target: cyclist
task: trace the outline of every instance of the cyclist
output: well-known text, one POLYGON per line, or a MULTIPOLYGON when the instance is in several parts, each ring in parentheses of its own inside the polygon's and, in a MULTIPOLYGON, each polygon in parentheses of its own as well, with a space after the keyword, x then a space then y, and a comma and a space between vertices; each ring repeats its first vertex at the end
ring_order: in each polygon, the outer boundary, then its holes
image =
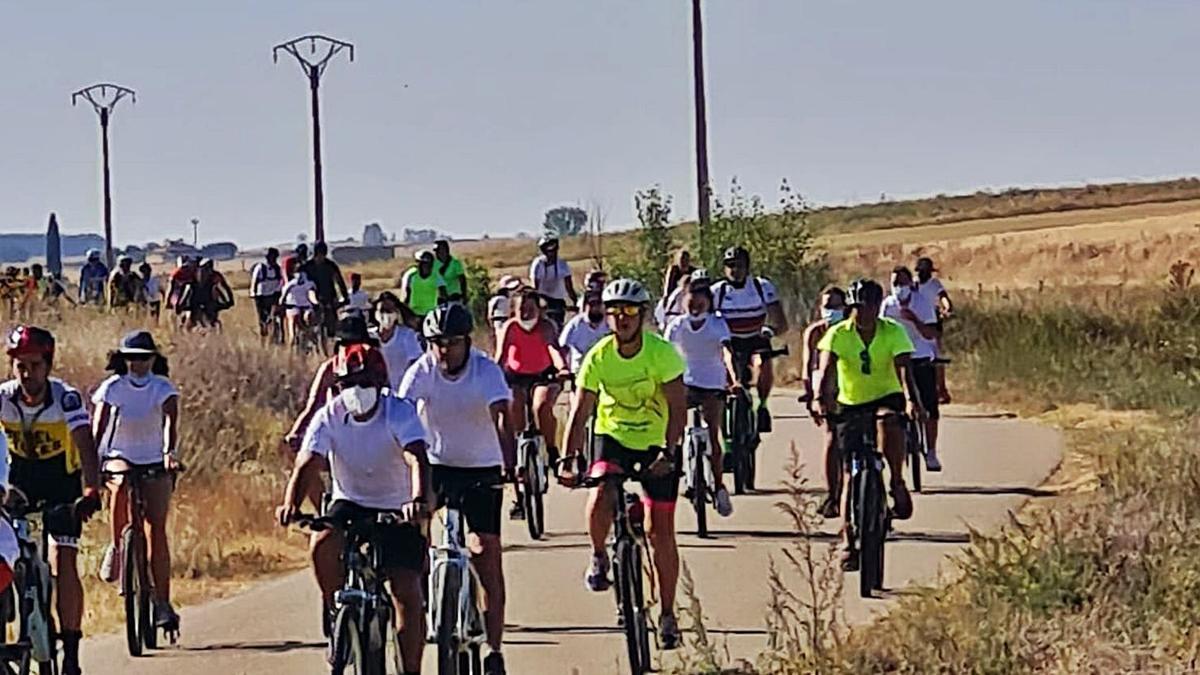
POLYGON ((939 429, 939 405, 935 361, 937 354, 937 310, 925 297, 915 291, 913 274, 907 267, 899 266, 893 270, 891 281, 891 293, 882 303, 881 316, 892 319, 904 326, 914 347, 910 362, 912 375, 925 417, 923 421, 926 431, 926 468, 932 472, 940 472, 942 468, 936 449, 939 429))
POLYGON ((721 517, 729 517, 733 511, 732 502, 723 480, 722 460, 723 453, 719 436, 724 417, 727 382, 738 386, 730 347, 731 335, 726 321, 712 312, 713 300, 710 280, 706 270, 696 270, 684 284, 684 305, 689 313, 685 316, 677 317, 668 324, 663 334, 664 338, 675 345, 683 357, 686 365, 683 381, 687 388, 688 407, 701 407, 708 434, 715 485, 715 507, 721 517))
POLYGON ((406 309, 391 291, 381 293, 375 304, 375 318, 378 324, 379 347, 385 359, 389 374, 389 387, 394 391, 398 391, 400 383, 410 365, 422 356, 423 350, 416 333, 401 321, 406 309))
POLYGON ((372 305, 369 293, 362 289, 362 276, 358 273, 351 273, 350 276, 351 283, 350 290, 346 305, 346 311, 359 313, 365 316, 371 309, 372 305))
POLYGON ((153 274, 151 265, 147 262, 142 262, 138 267, 139 275, 143 279, 142 298, 151 316, 157 325, 160 316, 162 303, 162 295, 161 280, 153 274))
MULTIPOLYGON (((936 327, 938 333, 937 342, 939 356, 942 349, 942 336, 944 328, 944 319, 952 315, 954 310, 952 301, 941 280, 933 275, 937 270, 932 259, 927 257, 918 258, 916 263, 917 283, 916 289, 918 293, 925 297, 937 310, 938 321, 936 327)), ((939 404, 948 404, 952 401, 946 385, 944 364, 936 363, 936 367, 939 404)))
MULTIPOLYGON (((374 525, 382 538, 384 571, 393 595, 405 673, 419 673, 425 641, 422 581, 428 546, 420 526, 429 513, 430 481, 427 455, 428 438, 412 402, 384 392, 387 385, 387 366, 378 350, 359 344, 341 350, 333 366, 339 393, 318 409, 307 431, 277 515, 282 526, 294 520, 305 498, 305 486, 320 480, 320 473, 327 469, 332 477, 332 501, 326 515, 344 523, 362 522, 380 512, 401 512, 408 522, 390 526, 374 525)), ((334 606, 334 596, 344 583, 345 569, 341 556, 343 532, 333 528, 314 534, 311 544, 313 570, 324 601, 326 627, 332 620, 329 609, 334 606)))
POLYGON ((582 313, 577 314, 568 321, 559 338, 559 345, 568 356, 570 372, 577 373, 585 355, 594 345, 611 332, 605 320, 602 293, 587 291, 582 300, 582 313))
MULTIPOLYGON (((818 383, 820 414, 827 417, 838 405, 843 413, 886 410, 920 417, 920 405, 911 376, 910 362, 913 346, 904 328, 890 319, 878 317, 883 296, 882 287, 874 280, 862 279, 851 284, 846 299, 851 309, 850 319, 836 324, 827 331, 818 343, 821 359, 818 383)), ((905 442, 904 431, 895 415, 879 420, 879 436, 882 440, 882 449, 889 468, 894 517, 902 521, 912 516, 913 504, 904 476, 905 442)), ((843 568, 856 569, 858 560, 843 527, 843 568)), ((842 518, 849 518, 845 500, 849 492, 843 483, 842 518)), ((846 442, 838 431, 843 447, 846 442)))
POLYGON ((108 279, 107 286, 107 298, 109 306, 113 308, 122 307, 128 307, 139 302, 142 297, 143 280, 132 269, 132 257, 123 254, 118 261, 118 268, 112 272, 108 279))
POLYGON ((461 260, 451 256, 449 242, 443 238, 435 241, 433 250, 436 261, 436 272, 445 285, 446 291, 445 300, 453 302, 466 302, 468 298, 468 280, 461 260))
POLYGON ((759 432, 771 432, 771 420, 767 405, 774 381, 772 360, 757 352, 770 349, 770 336, 784 334, 788 328, 787 321, 773 285, 768 279, 751 275, 751 262, 749 253, 744 247, 736 246, 726 250, 724 255, 725 279, 713 285, 712 290, 715 301, 715 310, 728 322, 732 337, 731 345, 735 356, 749 355, 756 372, 754 374, 759 403, 756 426, 759 432))
MULTIPOLYGON (((557 326, 543 316, 537 292, 527 287, 517 293, 518 303, 516 316, 503 326, 497 340, 495 359, 504 370, 506 378, 512 390, 511 413, 515 426, 523 428, 530 397, 539 432, 544 439, 551 465, 555 465, 559 456, 557 437, 557 420, 554 414, 554 406, 562 389, 557 381, 549 382, 543 381, 553 375, 570 373, 555 341, 557 326)), ((522 512, 519 501, 513 508, 513 515, 518 518, 522 512)))
POLYGON ((511 295, 522 287, 522 281, 510 275, 504 275, 499 280, 496 293, 488 301, 488 314, 493 330, 493 338, 498 338, 501 328, 512 316, 512 310, 511 295))
MULTIPOLYGON (((674 610, 679 564, 674 519, 678 488, 678 448, 684 430, 687 407, 683 359, 670 343, 645 328, 649 297, 641 282, 620 278, 607 285, 602 297, 612 334, 602 340, 586 355, 576 380, 581 393, 573 400, 568 425, 566 457, 560 470, 560 481, 569 487, 577 482, 574 460, 583 452, 587 420, 595 414, 594 430, 600 458, 591 470, 604 473, 641 471, 641 482, 649 505, 650 523, 649 536, 663 607, 659 625, 663 649, 677 648, 680 634, 674 610)), ((599 487, 590 492, 587 507, 587 521, 593 556, 584 580, 591 591, 600 592, 611 586, 608 577, 610 562, 605 547, 613 510, 611 491, 599 487)))
POLYGON ((301 243, 296 246, 291 254, 283 260, 283 268, 285 273, 286 281, 291 279, 295 274, 308 260, 309 249, 306 243, 301 243))
POLYGON ((686 249, 682 249, 677 252, 674 260, 668 267, 664 276, 663 297, 669 297, 676 289, 685 285, 696 270, 691 261, 690 252, 686 249))
POLYGON ((292 278, 284 284, 279 295, 278 304, 283 307, 285 322, 284 326, 288 344, 294 344, 299 333, 309 328, 316 303, 316 289, 314 284, 309 280, 306 271, 298 270, 292 278))
POLYGON ((407 270, 400 279, 401 298, 423 322, 424 317, 446 298, 446 289, 444 281, 434 268, 435 256, 430 249, 421 249, 414 254, 415 265, 407 270))
POLYGON ((105 284, 108 278, 109 271, 107 267, 100 259, 100 252, 96 249, 89 249, 86 254, 87 261, 80 271, 79 298, 79 304, 102 304, 105 284))
POLYGON ((266 252, 265 259, 255 264, 251 270, 250 277, 250 296, 253 298, 258 318, 260 337, 267 338, 270 323, 279 305, 284 281, 284 273, 278 260, 279 250, 271 246, 266 252))
POLYGON ((563 327, 568 301, 572 307, 578 304, 578 298, 573 283, 570 266, 567 262, 559 258, 559 241, 557 237, 547 234, 539 239, 538 247, 541 254, 532 261, 529 276, 534 289, 546 300, 546 317, 556 325, 556 329, 563 327))
POLYGON ((312 251, 312 258, 301 267, 305 272, 308 278, 315 286, 321 323, 323 339, 331 338, 336 327, 338 312, 338 308, 348 301, 348 293, 343 275, 337 263, 328 257, 328 245, 323 241, 319 241, 314 244, 312 251))
POLYGON ((802 378, 803 400, 814 423, 824 428, 824 447, 823 454, 827 491, 827 496, 819 511, 825 518, 836 518, 840 513, 840 496, 841 492, 842 460, 838 447, 835 431, 831 425, 827 425, 816 411, 818 401, 814 390, 816 385, 814 381, 819 369, 820 353, 817 347, 821 339, 828 330, 846 318, 846 306, 845 290, 835 286, 829 286, 822 290, 819 301, 820 318, 805 328, 802 340, 802 378))
MULTIPOLYGON (((176 449, 179 437, 179 393, 169 378, 168 361, 161 354, 151 334, 145 330, 126 334, 115 352, 110 353, 107 369, 115 373, 102 382, 91 399, 97 410, 92 429, 106 467, 111 470, 157 466, 173 469, 178 466, 176 449)), ((166 525, 173 482, 172 477, 161 475, 143 482, 142 489, 148 535, 150 571, 154 584, 154 625, 167 630, 178 630, 179 618, 170 603, 171 563, 166 525)), ((120 578, 122 555, 118 545, 129 518, 129 496, 122 477, 116 477, 109 485, 111 517, 111 542, 105 550, 100 570, 101 579, 111 583, 120 578)))
POLYGON ((468 309, 459 303, 441 305, 425 318, 424 335, 432 347, 405 373, 398 395, 415 402, 431 439, 429 451, 433 490, 441 507, 445 495, 467 490, 462 510, 470 531, 467 543, 486 598, 485 624, 491 653, 483 660, 486 675, 502 675, 505 671, 501 651, 505 614, 505 584, 502 565, 501 516, 503 493, 497 488, 503 476, 512 474, 516 459, 515 438, 508 406, 511 395, 503 372, 496 363, 471 345, 472 318, 468 309))
POLYGON ((185 289, 195 281, 198 271, 198 258, 183 255, 178 258, 176 269, 172 271, 168 282, 167 301, 167 307, 175 310, 177 315, 182 315, 186 310, 181 301, 185 289))
POLYGON ((219 313, 232 306, 233 293, 223 275, 214 269, 214 263, 210 258, 201 260, 196 272, 195 280, 184 288, 180 303, 185 309, 186 315, 185 324, 189 329, 198 326, 207 326, 220 327, 219 313))
POLYGON ((79 655, 84 598, 77 565, 77 552, 83 524, 101 508, 97 452, 89 424, 89 416, 79 392, 59 379, 50 376, 55 357, 55 338, 48 330, 28 325, 19 325, 8 334, 6 351, 11 361, 12 379, 0 384, 0 423, 11 444, 10 486, 25 494, 31 503, 45 502, 47 507, 74 505, 75 518, 55 519, 44 524, 51 536, 49 555, 55 571, 59 636, 63 645, 62 674, 70 675, 80 674, 79 655))

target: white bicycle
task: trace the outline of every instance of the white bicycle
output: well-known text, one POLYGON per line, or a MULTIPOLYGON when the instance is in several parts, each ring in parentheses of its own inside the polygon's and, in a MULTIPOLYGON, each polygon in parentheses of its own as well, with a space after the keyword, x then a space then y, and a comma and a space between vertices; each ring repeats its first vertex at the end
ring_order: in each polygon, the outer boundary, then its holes
POLYGON ((708 504, 716 501, 713 492, 715 480, 711 458, 710 439, 708 427, 704 422, 702 408, 696 405, 690 409, 690 423, 685 435, 683 451, 684 467, 683 475, 684 493, 691 503, 695 512, 697 525, 697 535, 702 538, 708 536, 707 522, 708 504))
POLYGON ((61 506, 48 509, 41 504, 30 504, 19 490, 12 489, 5 510, 6 516, 13 527, 19 544, 20 556, 13 567, 13 580, 8 601, 16 600, 14 610, 5 620, 17 619, 17 642, 11 645, 5 645, 4 672, 26 675, 35 669, 43 675, 53 675, 59 673, 55 627, 51 611, 53 601, 53 580, 48 562, 45 557, 49 543, 49 532, 45 522, 47 517, 71 519, 75 517, 71 506, 61 506), (37 520, 39 533, 35 536, 33 525, 37 520))

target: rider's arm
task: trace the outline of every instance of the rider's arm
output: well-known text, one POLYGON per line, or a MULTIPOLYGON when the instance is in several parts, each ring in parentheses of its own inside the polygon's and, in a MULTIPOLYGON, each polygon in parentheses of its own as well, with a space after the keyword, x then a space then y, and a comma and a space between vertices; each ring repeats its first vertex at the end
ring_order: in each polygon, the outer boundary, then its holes
POLYGON ((572 277, 569 275, 564 278, 564 284, 569 300, 571 307, 578 307, 578 296, 575 290, 572 277))
POLYGON ((941 310, 944 315, 949 315, 953 313, 953 304, 947 291, 946 291, 944 286, 938 295, 938 301, 941 310))
POLYGON ((71 431, 72 440, 80 455, 82 467, 84 488, 99 489, 99 462, 91 428, 86 424, 77 427, 71 431))
POLYGON ((337 263, 330 260, 328 264, 332 265, 334 279, 337 292, 340 293, 341 303, 345 304, 349 302, 349 294, 344 277, 337 263))
POLYGON ((432 499, 431 476, 427 454, 427 444, 424 440, 420 440, 404 445, 404 457, 409 466, 411 472, 413 489, 413 502, 424 501, 428 510, 432 511, 432 499))
POLYGON ((405 305, 411 306, 412 297, 411 296, 412 290, 411 277, 413 276, 415 268, 411 268, 402 275, 400 284, 401 298, 405 305))
POLYGON ((495 353, 493 359, 496 363, 503 365, 503 355, 505 350, 509 328, 511 320, 503 323, 496 338, 496 344, 495 353))
POLYGON ((468 281, 465 272, 459 272, 458 281, 460 287, 459 292, 461 297, 461 301, 465 303, 469 300, 468 291, 468 281))
POLYGON ((573 398, 567 426, 565 457, 572 457, 578 455, 583 449, 587 424, 595 410, 597 401, 597 392, 580 387, 573 398))
POLYGON ((836 368, 838 356, 830 351, 820 351, 820 364, 817 374, 817 390, 822 411, 827 412, 833 409, 836 402, 837 381, 836 368))
POLYGON ((919 407, 920 400, 911 365, 911 353, 896 354, 894 361, 898 376, 903 387, 906 399, 910 405, 919 407))
POLYGON ((307 492, 306 486, 310 485, 315 481, 320 481, 321 473, 328 470, 329 466, 326 458, 309 450, 303 450, 297 455, 291 475, 285 489, 283 504, 293 510, 298 510, 307 492))
POLYGON ((491 404, 489 407, 502 450, 505 470, 511 470, 516 464, 516 444, 514 431, 511 418, 509 400, 502 400, 491 404))
POLYGON ((686 423, 687 409, 687 400, 686 387, 683 382, 682 375, 662 385, 664 395, 668 405, 668 414, 666 434, 666 442, 668 450, 678 447, 682 439, 686 423))
POLYGON ((737 369, 735 362, 735 358, 731 342, 727 340, 722 342, 722 358, 729 384, 738 384, 737 369))
POLYGON ((551 322, 547 320, 543 320, 542 325, 549 354, 553 365, 557 372, 563 372, 568 370, 568 364, 563 354, 563 349, 559 347, 555 338, 555 328, 551 322))
POLYGON ((802 341, 802 355, 801 359, 802 379, 805 392, 811 402, 813 398, 814 390, 814 384, 812 377, 819 362, 819 352, 816 348, 816 339, 819 323, 813 323, 805 329, 802 341))
POLYGON ((770 326, 776 335, 781 335, 787 332, 789 328, 787 319, 781 303, 777 301, 767 305, 767 322, 770 326))
POLYGON ((285 438, 292 444, 302 436, 316 412, 324 405, 328 397, 329 389, 334 381, 330 362, 326 361, 320 366, 311 383, 305 407, 295 421, 291 429, 285 438))
POLYGON ((179 408, 178 410, 179 397, 176 393, 166 399, 162 405, 162 409, 166 431, 167 443, 164 454, 175 460, 174 456, 178 448, 179 432, 179 408))

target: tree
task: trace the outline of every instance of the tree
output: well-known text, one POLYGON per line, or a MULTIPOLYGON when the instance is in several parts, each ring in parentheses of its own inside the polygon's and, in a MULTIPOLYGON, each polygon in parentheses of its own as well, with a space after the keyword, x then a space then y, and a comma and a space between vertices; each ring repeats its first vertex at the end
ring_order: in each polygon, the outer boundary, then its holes
POLYGON ((635 193, 635 202, 639 223, 636 239, 638 249, 616 258, 613 265, 613 278, 633 278, 642 282, 652 295, 658 296, 662 290, 663 271, 669 262, 673 245, 673 240, 669 226, 669 221, 672 208, 672 197, 663 194, 658 185, 635 193))
POLYGON ((543 229, 545 233, 561 237, 573 236, 585 231, 588 223, 588 215, 585 210, 577 206, 561 206, 548 210, 545 214, 543 229))

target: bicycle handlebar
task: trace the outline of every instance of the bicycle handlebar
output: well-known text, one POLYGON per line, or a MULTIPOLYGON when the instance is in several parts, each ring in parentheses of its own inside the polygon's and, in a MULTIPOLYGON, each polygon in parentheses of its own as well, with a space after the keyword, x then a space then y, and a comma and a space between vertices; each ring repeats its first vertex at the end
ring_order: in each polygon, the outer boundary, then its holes
MULTIPOLYGON (((332 529, 345 529, 355 523, 351 521, 364 522, 367 518, 348 520, 305 513, 298 513, 290 519, 289 523, 298 525, 302 528, 317 532, 332 529)), ((373 524, 386 525, 397 525, 414 523, 419 522, 408 518, 400 511, 382 510, 374 514, 370 519, 373 524)))

